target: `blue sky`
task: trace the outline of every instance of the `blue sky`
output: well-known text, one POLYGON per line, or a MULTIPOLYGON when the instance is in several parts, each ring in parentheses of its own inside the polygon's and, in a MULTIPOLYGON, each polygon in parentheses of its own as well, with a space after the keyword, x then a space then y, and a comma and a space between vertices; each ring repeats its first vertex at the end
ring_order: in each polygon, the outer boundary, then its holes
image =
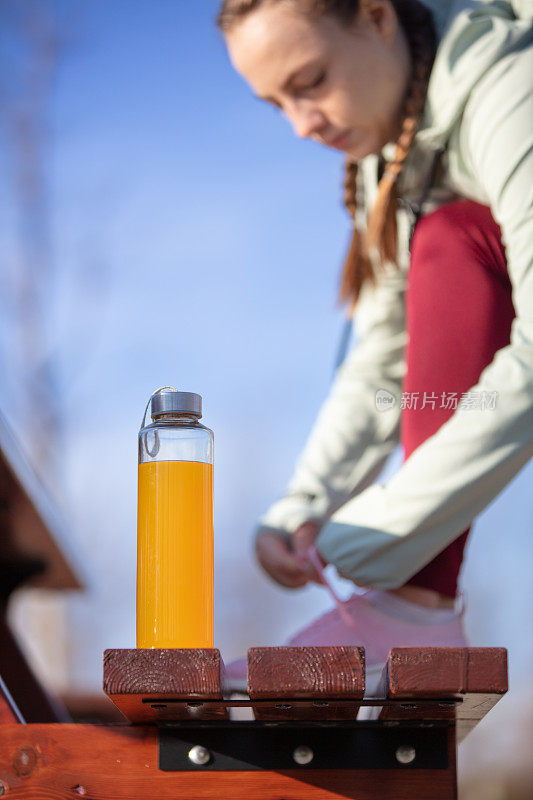
MULTIPOLYGON (((327 336, 313 345, 327 377, 332 361, 332 338, 341 320, 333 311, 337 275, 349 225, 340 206, 341 163, 338 156, 298 142, 276 112, 251 98, 248 88, 231 70, 213 20, 216 4, 144 3, 83 4, 82 32, 62 66, 57 88, 54 149, 56 229, 62 242, 65 268, 87 250, 111 272, 108 300, 97 309, 116 332, 137 318, 136 335, 115 339, 115 352, 128 375, 134 364, 138 379, 168 372, 169 361, 179 359, 176 380, 208 395, 214 382, 235 380, 245 363, 251 381, 272 383, 271 367, 282 349, 291 348, 296 362, 308 351, 308 337, 318 323, 326 326, 327 336), (147 331, 163 331, 156 348, 147 331), (259 306, 270 312, 264 319, 256 313, 259 306), (256 345, 266 346, 260 358, 255 357, 256 345), (171 280, 178 286, 177 291, 167 291, 171 280)), ((118 379, 116 360, 108 380, 118 379)))
MULTIPOLYGON (((50 109, 50 146, 47 159, 56 276, 48 322, 59 382, 64 428, 59 493, 89 584, 89 592, 68 602, 72 631, 71 674, 77 688, 98 687, 103 647, 133 646, 135 618, 136 464, 137 433, 146 401, 153 390, 168 383, 204 395, 205 423, 215 432, 216 643, 230 659, 253 644, 277 644, 330 603, 318 586, 292 593, 275 586, 260 573, 251 556, 250 537, 257 518, 282 490, 330 383, 344 316, 335 305, 338 276, 350 226, 342 204, 342 156, 298 139, 276 111, 254 99, 242 80, 232 71, 213 21, 218 3, 157 0, 81 0, 53 4, 70 35, 57 74, 50 109)), ((533 471, 529 466, 481 517, 472 534, 462 580, 469 596, 468 627, 473 643, 509 646, 517 679, 527 674, 533 659, 530 638, 522 635, 531 624, 532 505, 528 491, 533 471)), ((0 158, 3 174, 0 199, 6 212, 0 224, 5 266, 17 256, 9 152, 4 139, 0 158)), ((16 421, 15 389, 20 381, 20 367, 10 355, 10 331, 3 324, 3 406, 16 421)))
MULTIPOLYGON (((218 567, 217 631, 235 655, 245 645, 254 621, 245 619, 239 640, 233 638, 232 604, 246 617, 245 595, 258 578, 249 548, 251 531, 260 513, 282 490, 331 379, 344 316, 335 305, 338 276, 350 225, 342 204, 342 156, 297 139, 279 113, 254 98, 243 80, 232 71, 214 20, 217 3, 156 2, 59 2, 54 5, 68 39, 58 67, 49 113, 50 137, 47 166, 55 275, 49 319, 49 335, 59 381, 63 423, 61 495, 92 587, 89 595, 72 600, 72 616, 86 628, 99 606, 107 609, 106 626, 95 625, 94 637, 73 647, 73 673, 80 683, 96 681, 101 647, 134 643, 136 437, 146 399, 155 388, 168 383, 204 395, 205 423, 214 429, 216 446, 215 501, 218 567), (245 576, 241 587, 230 575, 237 569, 245 576)), ((284 592, 263 579, 259 607, 270 593, 286 612, 286 636, 309 607, 309 599, 284 592)), ((15 419, 19 369, 12 356, 5 331, 4 363, 8 366, 4 406, 15 419)), ((0 226, 6 250, 16 260, 16 216, 13 210, 0 226)), ((12 209, 13 180, 8 147, 4 141, 4 207, 12 209)), ((311 610, 329 603, 320 590, 310 590, 311 610)), ((266 626, 263 641, 276 634, 266 626)))

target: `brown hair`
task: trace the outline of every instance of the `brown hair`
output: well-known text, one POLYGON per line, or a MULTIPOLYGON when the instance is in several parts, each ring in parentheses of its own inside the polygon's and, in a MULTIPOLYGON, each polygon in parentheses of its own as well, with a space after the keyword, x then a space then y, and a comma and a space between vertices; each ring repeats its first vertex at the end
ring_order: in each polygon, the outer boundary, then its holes
MULTIPOLYGON (((429 74, 436 50, 436 37, 431 12, 418 0, 391 0, 408 41, 412 65, 411 79, 404 103, 403 121, 393 160, 387 163, 379 183, 375 204, 369 214, 365 234, 358 230, 355 226, 341 276, 339 292, 339 304, 349 304, 352 313, 363 285, 367 281, 376 283, 376 277, 369 253, 376 248, 381 262, 387 260, 397 264, 397 235, 396 216, 397 200, 396 183, 416 133, 417 126, 424 104, 429 74)), ((292 0, 304 8, 307 13, 314 16, 333 15, 346 22, 353 20, 359 11, 359 0, 292 0)), ((224 0, 217 18, 218 27, 224 32, 229 31, 242 18, 263 4, 266 0, 224 0)), ((345 189, 345 204, 352 218, 360 203, 357 190, 358 163, 349 159, 346 164, 345 189)), ((281 0, 268 0, 275 3, 281 0)))

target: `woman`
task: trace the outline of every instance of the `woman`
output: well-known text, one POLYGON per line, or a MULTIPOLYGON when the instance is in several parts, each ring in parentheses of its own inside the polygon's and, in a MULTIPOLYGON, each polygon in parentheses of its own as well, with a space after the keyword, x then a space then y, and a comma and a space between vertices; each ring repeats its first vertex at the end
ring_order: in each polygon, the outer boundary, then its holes
MULTIPOLYGON (((334 609, 286 642, 290 644, 364 644, 370 673, 378 674, 391 646, 415 644, 465 645, 461 611, 456 609, 457 580, 470 524, 533 456, 533 33, 530 16, 505 2, 409 0, 226 0, 218 16, 232 63, 259 96, 279 107, 299 134, 347 153, 347 204, 355 219, 354 233, 341 280, 340 298, 354 313, 360 339, 340 368, 285 493, 262 517, 254 543, 262 567, 283 586, 296 587, 318 577, 312 566, 302 566, 302 556, 312 544, 320 558, 369 592, 354 595, 345 603, 352 625, 334 609), (404 446, 405 462, 387 485, 373 483, 398 441, 404 446)), ((229 674, 244 677, 242 661, 229 674)))

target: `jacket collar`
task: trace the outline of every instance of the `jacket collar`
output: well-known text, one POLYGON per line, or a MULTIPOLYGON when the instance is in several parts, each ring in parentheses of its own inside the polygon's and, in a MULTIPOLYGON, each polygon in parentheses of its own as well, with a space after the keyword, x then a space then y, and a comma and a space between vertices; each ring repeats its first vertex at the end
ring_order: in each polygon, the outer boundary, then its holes
POLYGON ((422 122, 416 137, 420 145, 431 149, 444 146, 454 126, 460 118, 473 89, 494 63, 517 46, 524 37, 531 36, 531 19, 516 19, 512 4, 503 0, 484 2, 477 0, 423 0, 424 4, 433 12, 439 43, 428 86, 427 98, 422 122))

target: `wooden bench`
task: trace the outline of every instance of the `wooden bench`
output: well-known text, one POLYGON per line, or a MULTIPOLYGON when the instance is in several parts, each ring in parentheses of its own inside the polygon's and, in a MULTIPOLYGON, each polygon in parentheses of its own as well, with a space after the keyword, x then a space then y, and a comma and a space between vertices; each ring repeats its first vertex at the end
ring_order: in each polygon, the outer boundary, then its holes
POLYGON ((364 649, 360 647, 253 647, 248 652, 248 697, 239 699, 229 695, 219 650, 107 650, 104 655, 104 691, 125 717, 122 725, 21 724, 13 702, 2 696, 4 724, 0 724, 0 786, 9 797, 29 799, 85 796, 92 799, 171 798, 175 800, 240 800, 334 800, 342 798, 362 800, 450 800, 457 797, 456 747, 507 690, 507 651, 503 648, 394 648, 389 655, 377 697, 365 697, 364 649), (249 708, 250 720, 235 719, 235 713, 249 708))

